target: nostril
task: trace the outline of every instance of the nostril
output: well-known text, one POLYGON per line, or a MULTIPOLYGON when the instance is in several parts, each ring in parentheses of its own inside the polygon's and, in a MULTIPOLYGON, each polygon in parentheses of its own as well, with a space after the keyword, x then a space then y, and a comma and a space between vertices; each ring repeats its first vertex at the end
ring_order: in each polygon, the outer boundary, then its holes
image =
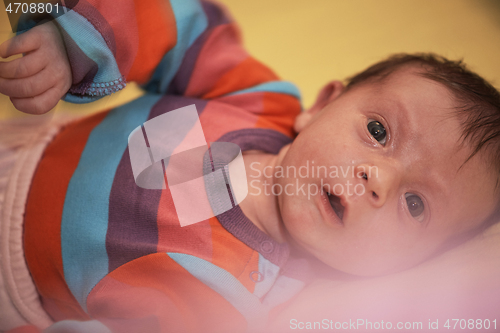
POLYGON ((366 180, 368 179, 367 174, 363 172, 362 177, 363 178, 366 180))
POLYGON ((374 192, 372 192, 372 195, 374 199, 378 199, 378 195, 374 192))

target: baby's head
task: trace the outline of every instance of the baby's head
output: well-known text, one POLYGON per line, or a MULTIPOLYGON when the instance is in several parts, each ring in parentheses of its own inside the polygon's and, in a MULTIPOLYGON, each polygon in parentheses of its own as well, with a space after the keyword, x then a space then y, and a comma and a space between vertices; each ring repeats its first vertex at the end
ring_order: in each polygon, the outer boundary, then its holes
POLYGON ((283 191, 278 200, 284 226, 290 241, 338 270, 357 275, 377 275, 403 270, 424 261, 452 244, 470 237, 492 220, 498 206, 498 178, 500 166, 500 95, 493 87, 477 75, 469 71, 459 62, 453 62, 437 56, 426 54, 422 55, 397 55, 375 65, 350 79, 346 87, 337 80, 324 87, 314 105, 298 117, 295 127, 299 134, 288 150, 282 153, 280 164, 284 170, 303 170, 302 174, 284 173, 285 177, 275 179, 285 189, 289 184, 289 192, 283 191), (290 196, 292 182, 295 189, 303 185, 303 191, 296 191, 290 196), (316 188, 323 189, 316 194, 310 192, 316 188), (310 172, 304 178, 306 167, 310 172))

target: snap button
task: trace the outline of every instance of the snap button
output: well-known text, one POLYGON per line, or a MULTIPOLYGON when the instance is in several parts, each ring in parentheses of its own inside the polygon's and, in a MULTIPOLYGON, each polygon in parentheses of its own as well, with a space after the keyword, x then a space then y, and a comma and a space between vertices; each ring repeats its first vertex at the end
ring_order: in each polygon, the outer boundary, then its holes
POLYGON ((250 272, 250 279, 254 282, 261 282, 264 278, 263 274, 258 271, 254 271, 250 272))
POLYGON ((261 244, 261 251, 268 254, 274 251, 274 246, 272 242, 268 241, 263 241, 261 244))

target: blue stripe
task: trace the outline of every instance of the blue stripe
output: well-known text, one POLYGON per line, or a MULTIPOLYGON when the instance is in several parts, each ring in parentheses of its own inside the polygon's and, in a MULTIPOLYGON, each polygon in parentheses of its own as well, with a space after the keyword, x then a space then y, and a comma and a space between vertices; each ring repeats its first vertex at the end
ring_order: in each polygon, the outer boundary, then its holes
POLYGON ((227 96, 258 92, 270 92, 286 94, 293 96, 300 100, 301 96, 300 92, 297 87, 293 84, 289 82, 283 81, 272 81, 270 82, 264 83, 250 88, 231 93, 225 96, 227 96))
POLYGON ((113 333, 104 324, 96 320, 87 321, 65 320, 56 322, 56 323, 47 328, 42 332, 47 333, 58 333, 62 332, 81 333, 86 333, 90 332, 95 333, 113 333))
POLYGON ((81 306, 86 310, 86 298, 91 290, 108 272, 108 258, 105 244, 108 225, 109 198, 116 170, 128 143, 128 136, 136 127, 142 124, 147 120, 151 109, 162 96, 146 95, 130 103, 111 111, 101 123, 93 129, 83 151, 78 165, 70 181, 67 192, 63 212, 61 230, 61 241, 63 265, 65 279, 71 291, 81 306))
POLYGON ((74 11, 69 11, 69 12, 57 18, 57 21, 71 37, 80 49, 91 59, 98 65, 98 71, 94 78, 94 82, 109 82, 120 79, 122 75, 119 70, 116 60, 112 52, 108 47, 102 36, 86 18, 74 11))
POLYGON ((267 294, 273 286, 280 271, 280 267, 274 264, 265 258, 259 252, 258 271, 262 274, 263 280, 255 285, 253 294, 260 298, 267 294))
POLYGON ((265 297, 262 301, 263 305, 273 308, 277 306, 286 302, 299 293, 305 286, 305 282, 282 275, 277 278, 273 287, 265 297))
POLYGON ((169 51, 163 59, 153 75, 151 82, 146 89, 154 92, 165 93, 173 78, 181 66, 185 54, 188 49, 203 32, 208 27, 208 20, 204 11, 199 1, 195 0, 172 0, 170 1, 174 14, 177 27, 177 43, 174 48, 169 51))
POLYGON ((222 296, 244 316, 248 324, 248 331, 259 331, 266 324, 269 308, 263 306, 258 297, 249 292, 234 276, 225 270, 209 262, 197 257, 180 253, 167 253, 174 261, 180 265, 195 277, 222 296))
POLYGON ((66 102, 77 104, 81 104, 90 103, 107 96, 104 95, 102 96, 76 96, 69 93, 67 93, 62 99, 66 102))

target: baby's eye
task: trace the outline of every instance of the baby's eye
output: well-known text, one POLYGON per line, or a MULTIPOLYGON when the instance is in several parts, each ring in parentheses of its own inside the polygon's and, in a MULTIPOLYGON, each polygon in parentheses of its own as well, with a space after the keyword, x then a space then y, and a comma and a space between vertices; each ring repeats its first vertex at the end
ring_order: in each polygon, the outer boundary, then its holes
POLYGON ((405 196, 409 212, 416 220, 420 222, 423 220, 424 216, 424 204, 421 198, 417 195, 410 193, 406 193, 405 196))
POLYGON ((369 118, 367 127, 369 132, 380 144, 385 145, 386 141, 386 130, 383 125, 379 122, 375 120, 369 118))

